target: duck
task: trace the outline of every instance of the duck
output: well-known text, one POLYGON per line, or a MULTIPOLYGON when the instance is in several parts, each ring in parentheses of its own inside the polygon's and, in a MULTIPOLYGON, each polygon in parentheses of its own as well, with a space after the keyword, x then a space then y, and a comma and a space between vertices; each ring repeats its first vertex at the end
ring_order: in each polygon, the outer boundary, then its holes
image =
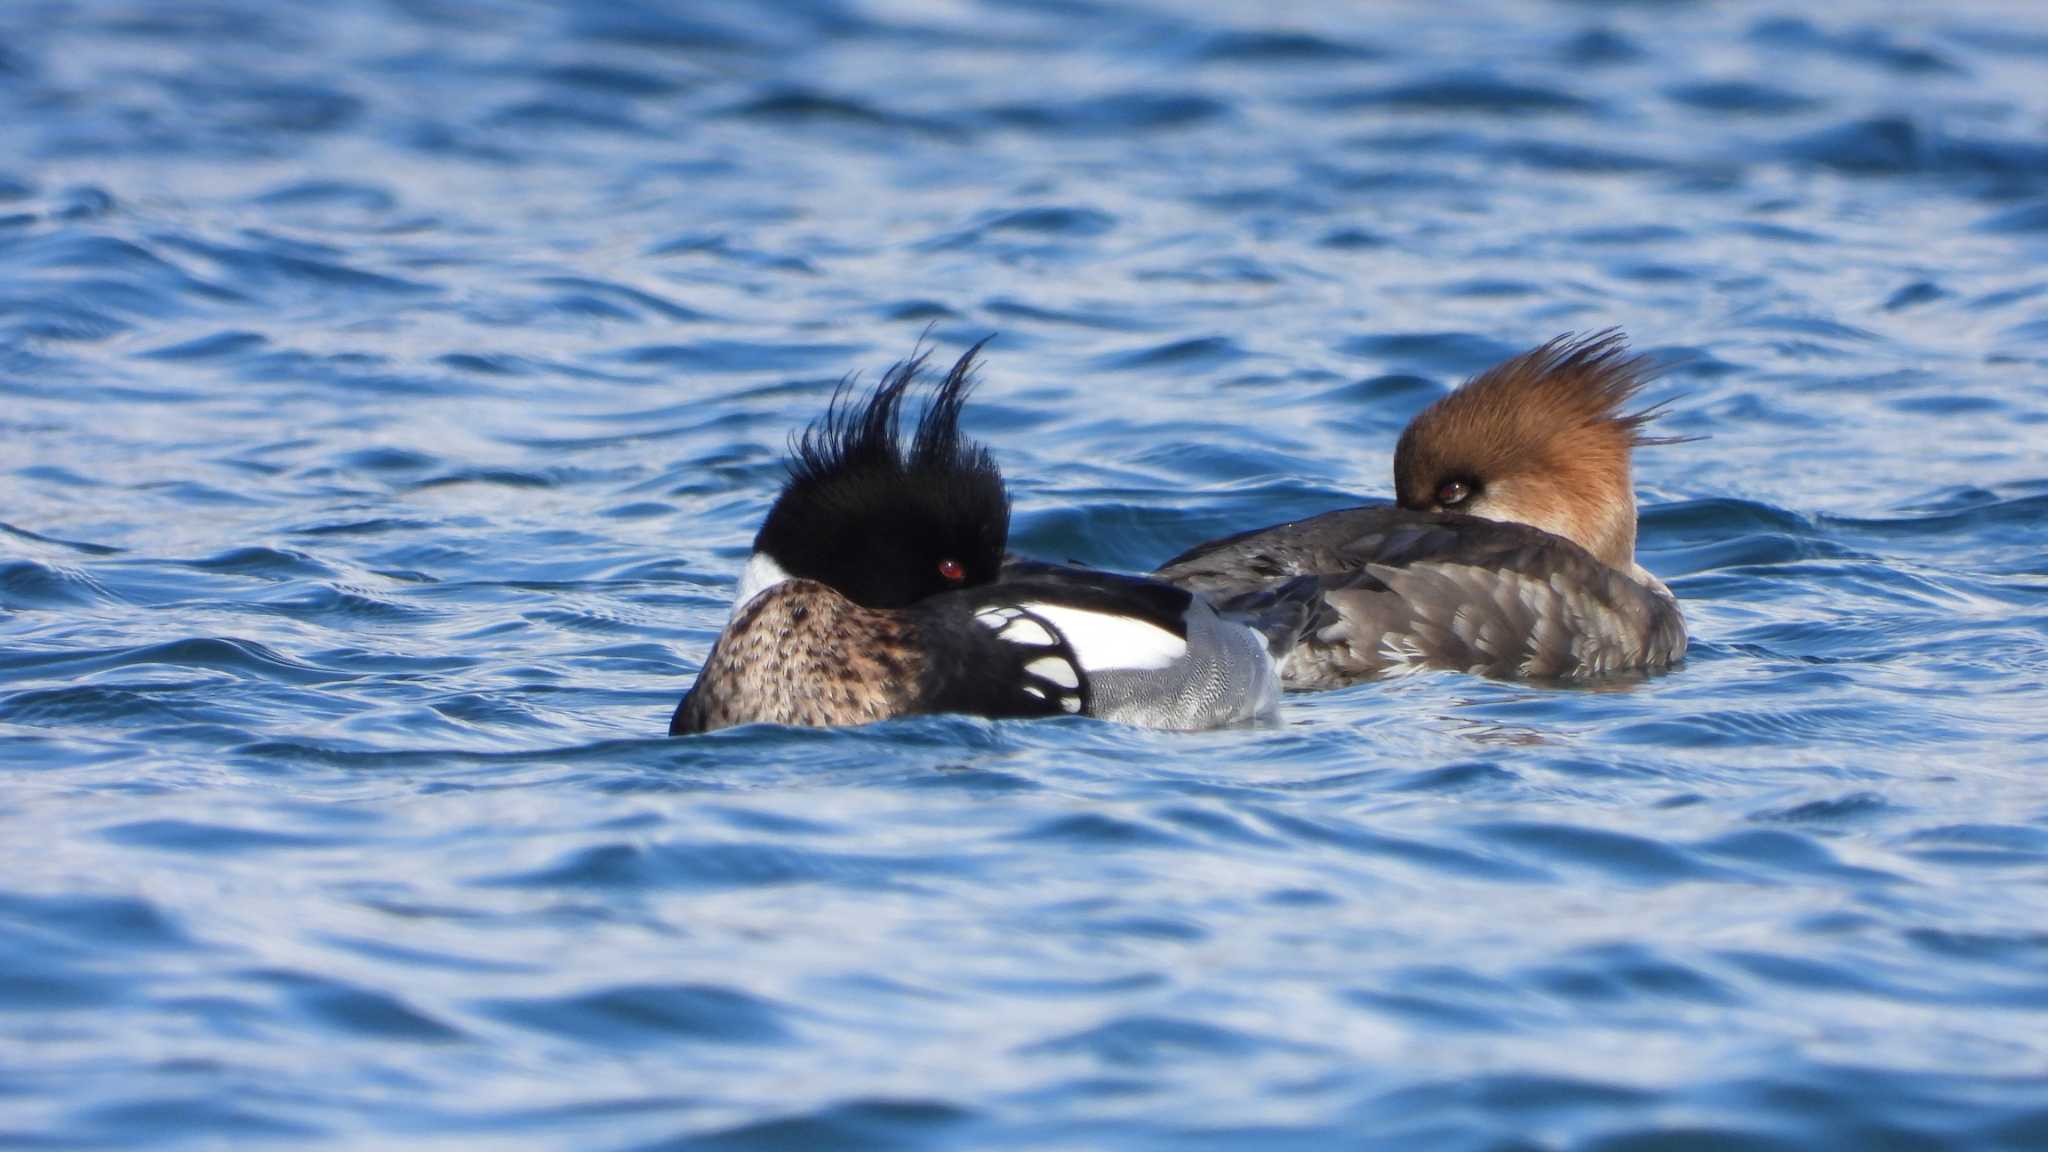
POLYGON ((1646 434, 1664 405, 1629 410, 1654 371, 1649 358, 1630 352, 1624 333, 1612 329, 1583 336, 1566 334, 1495 365, 1430 404, 1407 425, 1394 448, 1394 503, 1350 507, 1197 544, 1156 569, 1154 577, 1208 598, 1226 612, 1235 600, 1310 581, 1320 604, 1280 666, 1285 690, 1321 690, 1432 668, 1504 679, 1578 681, 1667 670, 1684 659, 1688 635, 1676 596, 1636 560, 1637 510, 1631 472, 1634 449, 1694 439, 1646 434))
POLYGON ((1078 715, 1149 728, 1189 730, 1272 721, 1280 698, 1279 664, 1315 610, 1309 584, 1240 592, 1230 613, 1220 612, 1205 596, 1167 581, 1013 556, 1007 550, 1012 503, 991 452, 960 432, 961 409, 972 388, 983 340, 968 349, 931 389, 913 425, 906 428, 905 399, 919 387, 930 353, 922 350, 891 367, 864 396, 844 379, 823 417, 792 438, 785 481, 763 520, 736 585, 730 614, 670 721, 670 735, 694 735, 742 725, 851 726, 916 715, 955 713, 999 719, 1078 715))

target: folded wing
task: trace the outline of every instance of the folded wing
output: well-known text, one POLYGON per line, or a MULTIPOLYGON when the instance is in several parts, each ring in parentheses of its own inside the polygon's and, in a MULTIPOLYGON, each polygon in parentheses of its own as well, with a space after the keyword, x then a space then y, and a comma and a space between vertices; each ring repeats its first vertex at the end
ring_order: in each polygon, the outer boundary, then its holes
POLYGON ((1268 601, 1281 591, 1297 596, 1303 580, 1312 582, 1321 602, 1284 666, 1288 688, 1326 688, 1432 666, 1512 678, 1585 678, 1622 670, 1664 668, 1684 655, 1686 634, 1675 601, 1665 592, 1609 567, 1567 540, 1530 527, 1447 513, 1423 514, 1386 507, 1361 506, 1216 541, 1175 558, 1157 572, 1158 578, 1209 597, 1225 612, 1268 601))

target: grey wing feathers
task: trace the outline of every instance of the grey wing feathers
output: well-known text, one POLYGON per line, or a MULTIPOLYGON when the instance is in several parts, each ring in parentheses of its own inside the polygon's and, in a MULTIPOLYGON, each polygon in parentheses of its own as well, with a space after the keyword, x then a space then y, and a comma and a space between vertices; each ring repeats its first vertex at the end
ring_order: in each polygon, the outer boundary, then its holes
POLYGON ((1262 637, 1272 658, 1282 659, 1302 640, 1338 623, 1337 613, 1325 596, 1336 584, 1317 576, 1305 575, 1280 580, 1272 584, 1228 593, 1218 591, 1207 596, 1221 617, 1241 623, 1262 637))
POLYGON ((1094 668, 1089 674, 1092 691, 1090 713, 1101 718, 1148 727, 1187 730, 1249 723, 1276 717, 1282 682, 1268 639, 1243 620, 1222 614, 1202 597, 1192 598, 1183 618, 1186 646, 1181 656, 1164 665, 1094 668))
MULTIPOLYGON (((1335 576, 1360 573, 1368 564, 1402 565, 1421 560, 1450 560, 1481 567, 1503 568, 1514 555, 1559 543, 1577 553, 1576 547, 1538 529, 1447 513, 1415 513, 1389 506, 1368 506, 1335 512, 1205 544, 1170 561, 1155 574, 1178 585, 1198 590, 1248 587, 1302 575, 1335 576)), ((1585 563, 1599 568, 1597 561, 1581 553, 1585 563)))
POLYGON ((1385 584, 1386 591, 1336 590, 1326 594, 1351 636, 1366 642, 1352 666, 1360 673, 1406 670, 1421 666, 1445 667, 1502 678, 1550 678, 1593 675, 1644 666, 1647 635, 1640 619, 1629 619, 1639 598, 1625 589, 1588 586, 1531 573, 1477 568, 1468 565, 1421 562, 1402 568, 1372 566, 1367 570, 1385 584))
POLYGON ((1386 507, 1366 507, 1332 513, 1203 546, 1170 562, 1158 576, 1210 596, 1229 609, 1300 598, 1302 579, 1313 581, 1321 607, 1306 614, 1298 643, 1284 665, 1286 685, 1294 690, 1334 687, 1370 677, 1436 666, 1507 678, 1586 677, 1624 670, 1666 667, 1684 655, 1685 636, 1675 600, 1606 566, 1568 541, 1529 527, 1449 514, 1417 514, 1386 507))

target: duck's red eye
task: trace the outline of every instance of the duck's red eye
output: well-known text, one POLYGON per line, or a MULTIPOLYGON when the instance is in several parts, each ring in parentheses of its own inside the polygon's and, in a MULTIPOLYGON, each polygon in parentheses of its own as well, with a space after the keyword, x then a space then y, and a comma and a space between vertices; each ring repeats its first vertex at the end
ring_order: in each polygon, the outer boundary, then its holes
POLYGON ((943 579, 954 583, 958 583, 964 580, 965 574, 963 566, 956 560, 948 558, 940 561, 938 565, 938 570, 943 579))

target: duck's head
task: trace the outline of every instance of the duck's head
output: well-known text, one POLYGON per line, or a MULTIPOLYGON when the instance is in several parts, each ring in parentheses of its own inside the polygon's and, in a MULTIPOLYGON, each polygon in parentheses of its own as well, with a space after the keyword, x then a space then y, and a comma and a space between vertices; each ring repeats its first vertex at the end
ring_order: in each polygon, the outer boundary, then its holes
POLYGON ((1607 564, 1627 571, 1633 566, 1637 519, 1631 476, 1631 452, 1637 446, 1684 440, 1645 436, 1643 430, 1659 409, 1623 411, 1653 374, 1646 358, 1630 353, 1624 335, 1614 329, 1579 339, 1566 335, 1495 366, 1429 406, 1411 421, 1398 443, 1395 458, 1396 503, 1407 509, 1449 511, 1530 525, 1573 541, 1607 564))
POLYGON ((864 398, 844 382, 824 417, 792 440, 788 479, 760 529, 735 605, 791 576, 821 582, 863 607, 898 609, 940 592, 991 582, 998 576, 1007 539, 1010 506, 1002 476, 986 449, 962 437, 958 425, 981 343, 963 354, 932 391, 906 444, 898 413, 929 355, 923 352, 892 367, 864 398))

